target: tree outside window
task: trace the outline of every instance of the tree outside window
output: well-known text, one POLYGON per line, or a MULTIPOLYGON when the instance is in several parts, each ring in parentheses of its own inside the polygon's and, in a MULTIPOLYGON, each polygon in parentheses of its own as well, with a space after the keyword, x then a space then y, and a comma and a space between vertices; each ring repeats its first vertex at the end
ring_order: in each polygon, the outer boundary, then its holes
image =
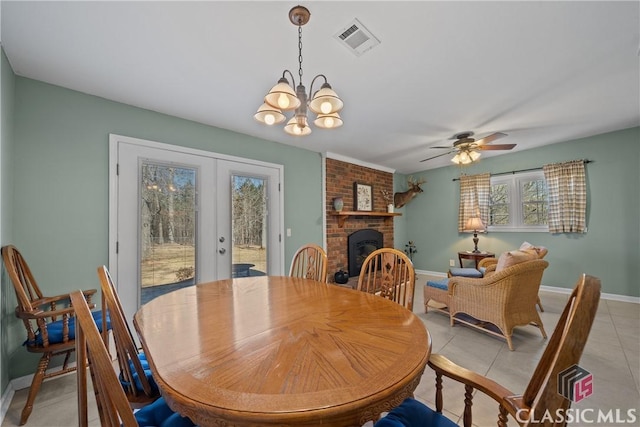
POLYGON ((491 177, 489 220, 489 231, 548 231, 548 194, 546 182, 542 171, 491 177))

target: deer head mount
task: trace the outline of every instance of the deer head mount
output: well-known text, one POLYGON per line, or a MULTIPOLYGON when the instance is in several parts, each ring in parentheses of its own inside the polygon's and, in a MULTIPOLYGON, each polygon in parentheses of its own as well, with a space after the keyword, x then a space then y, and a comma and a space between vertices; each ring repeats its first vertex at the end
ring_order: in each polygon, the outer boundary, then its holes
POLYGON ((417 181, 410 176, 407 181, 409 186, 408 190, 404 192, 398 192, 394 194, 394 204, 396 208, 400 208, 407 204, 411 200, 418 194, 424 191, 419 187, 427 181, 422 178, 417 181))

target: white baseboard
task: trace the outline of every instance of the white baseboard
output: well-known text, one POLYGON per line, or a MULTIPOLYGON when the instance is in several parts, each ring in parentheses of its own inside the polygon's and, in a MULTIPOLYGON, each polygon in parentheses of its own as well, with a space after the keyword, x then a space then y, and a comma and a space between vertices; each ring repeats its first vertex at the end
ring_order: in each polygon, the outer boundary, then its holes
POLYGON ((447 277, 447 273, 433 271, 419 270, 415 270, 416 273, 419 274, 434 276, 439 277, 447 277))
POLYGON ((7 387, 1 399, 0 404, 0 424, 2 424, 8 411, 10 405, 13 398, 15 394, 15 390, 10 382, 7 387))
MULTIPOLYGON (((608 300, 640 304, 640 297, 636 297, 616 294, 606 293, 601 293, 601 299, 608 300)), ((540 288, 542 291, 565 294, 570 294, 574 288, 567 288, 548 286, 542 285, 540 288)), ((417 274, 421 274, 439 277, 447 277, 447 273, 441 272, 421 270, 415 270, 417 274)))
MULTIPOLYGON (((29 388, 34 376, 32 373, 21 377, 15 378, 9 382, 0 402, 0 425, 2 424, 16 391, 29 388)), ((43 381, 47 381, 67 375, 75 374, 75 371, 74 371, 51 378, 46 379, 43 381)), ((56 371, 60 369, 59 366, 47 370, 47 372, 56 371)), ((68 364, 69 367, 73 367, 76 365, 75 361, 68 364)))
MULTIPOLYGON (((601 299, 608 300, 640 304, 640 297, 635 297, 616 294, 606 293, 601 293, 601 299)), ((540 286, 540 290, 556 293, 567 294, 567 295, 571 293, 573 289, 564 288, 548 286, 540 286)))

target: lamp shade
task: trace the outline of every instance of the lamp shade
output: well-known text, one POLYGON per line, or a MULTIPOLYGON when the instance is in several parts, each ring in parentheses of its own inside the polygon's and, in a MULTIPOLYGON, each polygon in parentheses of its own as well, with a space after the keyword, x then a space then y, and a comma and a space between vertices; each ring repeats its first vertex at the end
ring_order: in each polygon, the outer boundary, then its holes
POLYGON ((342 101, 328 83, 325 83, 313 96, 309 104, 309 108, 315 113, 325 115, 335 113, 340 111, 344 105, 342 101))
POLYGON ((267 125, 279 124, 279 123, 283 122, 286 118, 282 112, 278 109, 264 102, 259 108, 254 117, 258 121, 267 125))
POLYGON ((314 119, 314 124, 320 128, 331 129, 339 127, 343 125, 343 122, 338 113, 333 113, 331 114, 319 114, 315 120, 314 119))
POLYGON ((278 82, 269 92, 265 97, 264 101, 271 106, 284 111, 288 111, 293 110, 299 107, 301 103, 293 89, 285 78, 281 78, 278 82))
POLYGON ((480 159, 481 153, 478 151, 472 150, 469 152, 469 156, 471 160, 471 162, 476 161, 479 157, 480 159))
POLYGON ((305 116, 303 123, 303 127, 299 126, 297 118, 295 116, 290 119, 284 129, 287 134, 295 136, 305 136, 310 134, 311 130, 308 124, 305 116))
POLYGON ((485 230, 485 226, 480 217, 470 217, 467 221, 465 225, 465 229, 469 231, 483 231, 485 230))

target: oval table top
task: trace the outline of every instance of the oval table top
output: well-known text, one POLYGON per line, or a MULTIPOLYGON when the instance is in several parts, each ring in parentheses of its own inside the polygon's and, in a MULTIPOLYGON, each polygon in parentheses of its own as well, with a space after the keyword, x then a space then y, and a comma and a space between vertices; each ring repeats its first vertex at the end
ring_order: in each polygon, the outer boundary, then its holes
POLYGON ((258 276, 217 281, 184 288, 158 297, 141 307, 134 317, 134 322, 155 379, 170 406, 201 426, 216 425, 361 425, 395 406, 412 394, 419 382, 430 353, 431 341, 423 321, 399 304, 375 295, 301 278, 258 276))

